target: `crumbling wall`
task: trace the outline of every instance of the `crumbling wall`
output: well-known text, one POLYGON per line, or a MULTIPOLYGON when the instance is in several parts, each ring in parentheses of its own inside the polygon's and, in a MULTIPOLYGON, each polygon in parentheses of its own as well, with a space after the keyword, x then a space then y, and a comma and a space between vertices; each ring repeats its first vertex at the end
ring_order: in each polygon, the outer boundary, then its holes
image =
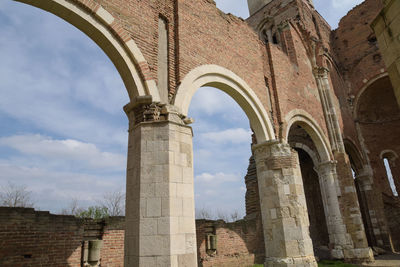
POLYGON ((227 223, 223 221, 199 220, 196 221, 197 242, 199 266, 206 267, 216 266, 221 267, 232 267, 253 266, 255 263, 262 264, 265 256, 261 220, 254 218, 255 219, 243 220, 231 223, 227 223), (211 249, 207 243, 207 235, 211 235, 216 235, 216 249, 211 249))
POLYGON ((5 267, 30 266, 59 266, 80 267, 83 259, 83 244, 89 240, 103 240, 103 245, 101 251, 101 265, 108 267, 119 267, 123 266, 124 251, 124 217, 115 217, 97 221, 80 219, 73 216, 55 215, 48 212, 39 211, 29 208, 14 208, 0 207, 0 266, 5 267))
POLYGON ((59 216, 53 215, 48 212, 34 211, 33 209, 15 208, 8 208, 0 207, 0 266, 5 267, 28 266, 60 266, 81 267, 81 249, 83 237, 83 222, 72 216, 59 216))
MULTIPOLYGON (((101 251, 101 267, 122 267, 124 263, 124 241, 125 217, 112 217, 101 220, 83 220, 73 216, 53 215, 48 212, 36 211, 30 208, 14 208, 0 207, 0 266, 5 267, 30 266, 59 266, 80 267, 83 259, 83 248, 89 240, 103 240, 101 251)), ((253 218, 232 223, 226 223, 222 221, 214 221, 200 220, 196 221, 197 233, 198 259, 202 266, 219 266, 234 267, 251 266, 255 263, 263 263, 264 257, 264 243, 260 218, 253 218), (213 252, 207 251, 206 240, 209 233, 215 234, 217 247, 213 252)))

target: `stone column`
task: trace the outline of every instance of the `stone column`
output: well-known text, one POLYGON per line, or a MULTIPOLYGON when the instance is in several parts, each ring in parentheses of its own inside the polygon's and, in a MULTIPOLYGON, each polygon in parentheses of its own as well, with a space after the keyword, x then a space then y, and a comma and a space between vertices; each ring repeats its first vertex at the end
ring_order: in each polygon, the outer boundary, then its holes
POLYGON ((353 244, 351 238, 347 232, 346 226, 345 226, 339 206, 338 195, 338 191, 340 191, 336 177, 336 162, 330 161, 321 164, 315 168, 319 176, 319 180, 323 202, 329 236, 332 257, 339 259, 343 259, 345 256, 343 251, 345 250, 353 249, 353 244))
POLYGON ((371 237, 372 244, 370 245, 380 247, 390 251, 392 250, 392 246, 388 230, 386 219, 384 212, 383 201, 380 192, 374 192, 372 184, 373 178, 372 170, 369 168, 365 168, 356 178, 356 182, 358 183, 363 202, 366 207, 366 212, 365 217, 367 217, 367 223, 370 229, 366 229, 371 237))
POLYGON ((336 168, 336 176, 340 178, 339 182, 340 186, 340 198, 339 202, 342 215, 343 221, 347 228, 347 232, 351 237, 354 248, 352 249, 345 249, 344 254, 345 258, 360 262, 365 261, 370 261, 374 260, 372 251, 368 246, 368 242, 366 236, 363 223, 355 185, 348 156, 344 153, 336 152, 334 157, 337 161, 336 168))
POLYGON ((266 249, 266 258, 264 266, 269 267, 304 266, 317 266, 313 252, 313 247, 309 232, 309 221, 302 179, 297 153, 287 144, 276 141, 272 141, 253 146, 253 151, 256 162, 263 227, 264 237, 266 249))
POLYGON ((170 107, 162 106, 157 103, 151 103, 151 97, 139 98, 136 103, 129 104, 124 108, 130 120, 128 156, 126 198, 125 262, 124 267, 173 267, 197 267, 193 175, 192 146, 192 129, 185 125, 180 118, 170 107))
POLYGON ((338 118, 333 100, 333 98, 331 94, 331 90, 328 76, 329 70, 323 67, 316 67, 314 70, 314 75, 316 80, 321 102, 328 131, 329 136, 331 145, 333 150, 344 152, 344 145, 339 124, 338 118))

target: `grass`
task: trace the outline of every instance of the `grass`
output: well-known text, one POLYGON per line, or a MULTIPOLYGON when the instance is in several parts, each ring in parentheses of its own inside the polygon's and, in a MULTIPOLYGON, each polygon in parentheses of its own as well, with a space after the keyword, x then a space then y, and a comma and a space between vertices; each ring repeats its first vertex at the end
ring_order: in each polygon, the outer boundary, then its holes
MULTIPOLYGON (((331 261, 325 260, 318 263, 318 265, 320 267, 356 267, 356 265, 355 265, 344 263, 340 261, 331 261)), ((256 264, 251 267, 263 267, 263 265, 261 264, 256 264)))
POLYGON ((356 265, 355 265, 344 263, 340 261, 333 261, 325 260, 318 263, 318 265, 320 267, 356 267, 356 265))

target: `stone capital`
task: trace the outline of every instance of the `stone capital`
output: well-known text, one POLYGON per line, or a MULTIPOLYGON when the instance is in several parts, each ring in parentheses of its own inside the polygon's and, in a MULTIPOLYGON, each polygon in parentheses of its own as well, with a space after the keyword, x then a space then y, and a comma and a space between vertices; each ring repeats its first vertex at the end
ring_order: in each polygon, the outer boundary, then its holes
POLYGON ((315 171, 321 175, 321 174, 328 173, 336 172, 337 161, 335 160, 330 160, 328 161, 320 163, 318 166, 315 166, 315 171))
POLYGON ((292 150, 289 144, 285 142, 282 142, 278 140, 269 140, 271 141, 267 141, 260 144, 256 144, 252 146, 252 150, 256 158, 264 158, 264 159, 272 157, 286 156, 291 155, 291 150, 292 150))
POLYGON ((328 78, 329 71, 330 70, 324 67, 316 67, 313 69, 313 73, 316 78, 328 78))
POLYGON ((192 123, 195 121, 191 118, 189 118, 180 113, 179 109, 172 105, 163 104, 159 102, 153 102, 151 96, 141 96, 133 98, 133 101, 124 106, 124 110, 128 117, 130 124, 130 131, 135 126, 141 123, 157 122, 168 121, 173 122, 177 124, 183 125, 187 125, 192 123))

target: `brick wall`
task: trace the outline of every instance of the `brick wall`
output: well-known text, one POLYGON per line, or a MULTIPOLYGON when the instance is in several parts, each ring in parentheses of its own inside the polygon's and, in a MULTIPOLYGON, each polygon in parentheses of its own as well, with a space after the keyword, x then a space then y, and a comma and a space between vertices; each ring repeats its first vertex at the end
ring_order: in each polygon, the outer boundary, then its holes
POLYGON ((0 207, 0 266, 5 267, 32 266, 64 266, 79 267, 81 260, 81 243, 83 239, 83 229, 82 222, 72 216, 57 216, 44 212, 34 211, 33 209, 13 208, 6 208, 0 207))
POLYGON ((119 217, 111 218, 102 221, 84 220, 72 216, 56 215, 28 208, 12 208, 0 207, 0 266, 5 267, 32 266, 59 266, 80 267, 82 256, 82 243, 88 240, 99 239, 103 239, 103 246, 101 252, 101 259, 102 266, 111 267, 118 267, 123 266, 124 230, 124 218, 119 217))
POLYGON ((242 220, 232 223, 226 223, 223 221, 197 220, 196 225, 197 241, 199 265, 201 267, 209 267, 213 266, 224 267, 235 267, 252 266, 256 263, 261 264, 264 262, 264 245, 261 221, 260 217, 249 220, 242 220), (215 234, 217 238, 216 243, 217 244, 216 251, 211 251, 207 250, 207 240, 206 236, 211 233, 215 234))
MULTIPOLYGON (((0 207, 0 267, 34 266, 59 266, 80 267, 82 256, 82 243, 89 240, 102 239, 103 243, 101 251, 101 267, 122 267, 124 263, 124 235, 125 221, 124 217, 113 217, 98 221, 80 219, 73 216, 56 215, 28 208, 12 208, 0 207)), ((251 266, 255 263, 263 263, 264 257, 264 244, 260 217, 255 217, 249 220, 243 220, 233 223, 226 223, 222 221, 212 221, 198 220, 196 224, 197 230, 198 258, 203 266, 236 267, 251 266), (206 233, 211 230, 217 237, 217 250, 211 254, 206 253, 206 233)))
POLYGON ((386 216, 392 218, 392 220, 388 220, 388 226, 391 234, 391 238, 393 245, 394 248, 396 252, 400 252, 400 200, 390 195, 383 194, 384 207, 386 216))

